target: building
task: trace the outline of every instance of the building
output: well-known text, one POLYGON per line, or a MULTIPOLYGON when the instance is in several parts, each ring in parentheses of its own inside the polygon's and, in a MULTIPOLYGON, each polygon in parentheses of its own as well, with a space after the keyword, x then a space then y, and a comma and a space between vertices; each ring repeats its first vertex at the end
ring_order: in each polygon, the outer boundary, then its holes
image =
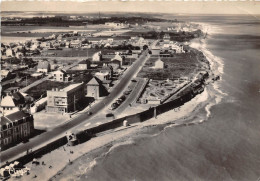
POLYGON ((77 84, 72 84, 65 88, 60 90, 58 88, 50 90, 47 91, 47 111, 50 112, 55 112, 64 113, 76 111, 78 107, 79 103, 84 97, 84 87, 83 83, 79 83, 77 84))
POLYGON ((92 61, 101 61, 102 57, 101 51, 97 52, 92 56, 92 61))
POLYGON ((34 121, 33 116, 29 114, 22 111, 18 111, 9 115, 1 116, 1 122, 0 133, 1 135, 0 140, 1 150, 5 149, 9 147, 22 141, 25 141, 29 139, 33 133, 34 129, 34 121))
POLYGON ((97 79, 99 78, 94 77, 86 84, 87 88, 87 95, 88 97, 92 97, 96 99, 100 99, 99 98, 107 95, 107 91, 105 87, 102 84, 101 80, 97 79))
POLYGON ((105 25, 108 26, 112 27, 113 28, 126 28, 130 26, 127 24, 122 23, 118 22, 106 22, 105 25))
POLYGON ((116 60, 120 62, 120 68, 122 66, 125 58, 124 56, 120 56, 118 52, 111 60, 112 61, 116 60))
POLYGON ((153 55, 160 55, 160 48, 154 48, 151 50, 152 54, 153 55))
POLYGON ((13 57, 13 50, 10 48, 6 50, 6 56, 9 57, 13 57))
POLYGON ((63 82, 67 82, 71 80, 71 77, 63 70, 58 70, 52 73, 54 81, 55 80, 56 81, 63 82))
POLYGON ((160 58, 156 61, 155 62, 154 68, 157 69, 163 69, 164 67, 164 63, 160 58))
POLYGON ((78 68, 76 69, 81 70, 85 70, 89 69, 91 62, 88 60, 82 60, 82 61, 78 63, 78 68))
POLYGON ((38 62, 37 71, 38 72, 46 73, 50 72, 51 68, 50 63, 46 60, 42 60, 38 62))
POLYGON ((6 96, 1 99, 0 110, 2 114, 3 115, 7 115, 12 113, 15 112, 19 111, 19 107, 15 103, 12 97, 10 96, 6 96))
POLYGON ((3 115, 7 115, 11 113, 15 112, 22 109, 26 104, 25 102, 25 98, 23 96, 20 92, 16 92, 7 95, 1 99, 0 108, 0 110, 3 115))
POLYGON ((96 72, 95 74, 95 78, 96 77, 100 80, 102 81, 107 80, 111 79, 110 78, 109 72, 96 72))

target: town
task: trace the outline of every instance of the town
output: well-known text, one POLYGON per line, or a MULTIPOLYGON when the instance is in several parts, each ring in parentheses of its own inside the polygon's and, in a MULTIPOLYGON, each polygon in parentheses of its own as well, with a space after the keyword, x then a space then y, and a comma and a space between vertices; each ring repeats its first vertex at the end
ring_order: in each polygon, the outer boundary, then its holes
MULTIPOLYGON (((211 75, 209 63, 203 53, 189 46, 189 40, 205 36, 196 24, 178 21, 160 21, 155 19, 129 18, 118 18, 114 21, 109 21, 109 18, 93 18, 74 16, 63 18, 62 22, 66 24, 72 22, 68 28, 58 27, 50 32, 39 29, 25 30, 30 22, 34 27, 37 22, 49 23, 52 16, 31 19, 11 18, 4 18, 3 34, 28 37, 25 41, 1 43, 1 101, 0 105, 1 117, 1 177, 11 176, 8 170, 10 163, 28 159, 28 157, 33 158, 34 151, 40 149, 53 142, 53 138, 57 140, 65 136, 69 145, 78 144, 79 138, 75 135, 85 130, 95 130, 97 126, 102 130, 118 127, 118 121, 128 116, 129 120, 125 119, 120 122, 120 126, 127 126, 132 124, 129 116, 154 109, 152 116, 160 113, 160 108, 156 109, 156 106, 172 103, 172 109, 179 106, 189 99, 202 92, 205 85, 213 79, 208 79, 211 75), (109 127, 101 129, 102 125, 110 125, 109 127), (10 32, 4 32, 9 28, 10 32)), ((214 76, 214 80, 219 78, 214 76)))

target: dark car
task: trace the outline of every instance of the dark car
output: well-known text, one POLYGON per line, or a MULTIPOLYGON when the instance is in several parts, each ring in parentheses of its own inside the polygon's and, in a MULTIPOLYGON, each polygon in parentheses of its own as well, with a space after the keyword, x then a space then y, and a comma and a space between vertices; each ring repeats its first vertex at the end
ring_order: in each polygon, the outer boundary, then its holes
POLYGON ((114 117, 114 114, 112 113, 108 113, 107 112, 106 117, 114 117))

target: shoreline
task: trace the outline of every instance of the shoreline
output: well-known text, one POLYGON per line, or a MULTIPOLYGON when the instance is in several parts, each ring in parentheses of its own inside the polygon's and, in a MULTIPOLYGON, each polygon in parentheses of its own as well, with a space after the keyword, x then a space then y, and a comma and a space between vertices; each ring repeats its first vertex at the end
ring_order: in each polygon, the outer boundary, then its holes
MULTIPOLYGON (((203 92, 197 95, 191 100, 183 105, 177 113, 173 110, 167 112, 159 115, 157 119, 154 118, 144 122, 133 124, 133 127, 110 133, 92 139, 82 144, 72 147, 62 147, 47 154, 42 156, 39 161, 43 161, 48 165, 52 165, 52 170, 43 165, 35 166, 31 168, 32 174, 28 176, 23 176, 20 180, 29 180, 35 172, 38 178, 51 179, 62 179, 62 176, 66 176, 68 180, 70 175, 72 179, 80 175, 85 174, 97 164, 97 160, 101 159, 112 150, 120 146, 128 144, 133 144, 135 138, 139 138, 148 131, 149 128, 154 127, 157 129, 163 128, 157 134, 148 136, 156 136, 169 127, 178 126, 185 126, 193 124, 198 124, 204 122, 210 115, 210 108, 214 105, 220 102, 222 98, 215 95, 214 91, 217 91, 213 83, 207 86, 203 92), (201 110, 203 107, 207 113, 207 117, 203 120, 194 120, 197 111, 201 110), (81 160, 89 160, 84 162, 83 174, 76 171, 80 168, 77 167, 81 164, 81 160), (60 161, 58 164, 52 161, 52 157, 60 161), (70 161, 62 159, 66 154, 70 161), (72 174, 69 172, 74 169, 76 172, 72 174), (72 150, 74 154, 70 154, 72 150), (46 178, 47 174, 49 178, 46 178)), ((206 48, 205 42, 199 42, 202 44, 195 48, 203 53, 209 62, 211 71, 214 71, 217 67, 217 63, 212 59, 216 57, 209 52, 206 48)), ((190 46, 194 49, 195 44, 190 46)), ((29 162, 26 166, 31 167, 29 162)))

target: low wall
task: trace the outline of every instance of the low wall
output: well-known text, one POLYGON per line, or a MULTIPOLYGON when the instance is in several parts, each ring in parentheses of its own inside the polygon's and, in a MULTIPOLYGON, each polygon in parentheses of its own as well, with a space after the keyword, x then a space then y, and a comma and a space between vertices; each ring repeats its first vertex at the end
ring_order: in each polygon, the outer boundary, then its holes
MULTIPOLYGON (((117 119, 114 120, 110 122, 102 124, 92 128, 76 133, 78 140, 79 138, 79 143, 85 142, 93 137, 98 133, 100 133, 108 130, 117 128, 123 126, 123 120, 127 120, 129 124, 131 124, 145 121, 150 119, 154 117, 155 110, 156 108, 156 114, 158 115, 166 112, 173 109, 181 106, 185 103, 192 99, 195 95, 201 93, 201 91, 196 91, 201 89, 203 85, 204 84, 200 84, 200 86, 192 87, 185 88, 184 93, 180 97, 165 103, 136 114, 127 116, 117 119)), ((58 139, 46 145, 41 148, 19 158, 18 161, 22 163, 23 164, 30 162, 34 158, 40 157, 41 156, 49 152, 67 144, 67 140, 66 136, 63 137, 58 139)), ((7 165, 5 164, 0 166, 3 167, 7 165)))

